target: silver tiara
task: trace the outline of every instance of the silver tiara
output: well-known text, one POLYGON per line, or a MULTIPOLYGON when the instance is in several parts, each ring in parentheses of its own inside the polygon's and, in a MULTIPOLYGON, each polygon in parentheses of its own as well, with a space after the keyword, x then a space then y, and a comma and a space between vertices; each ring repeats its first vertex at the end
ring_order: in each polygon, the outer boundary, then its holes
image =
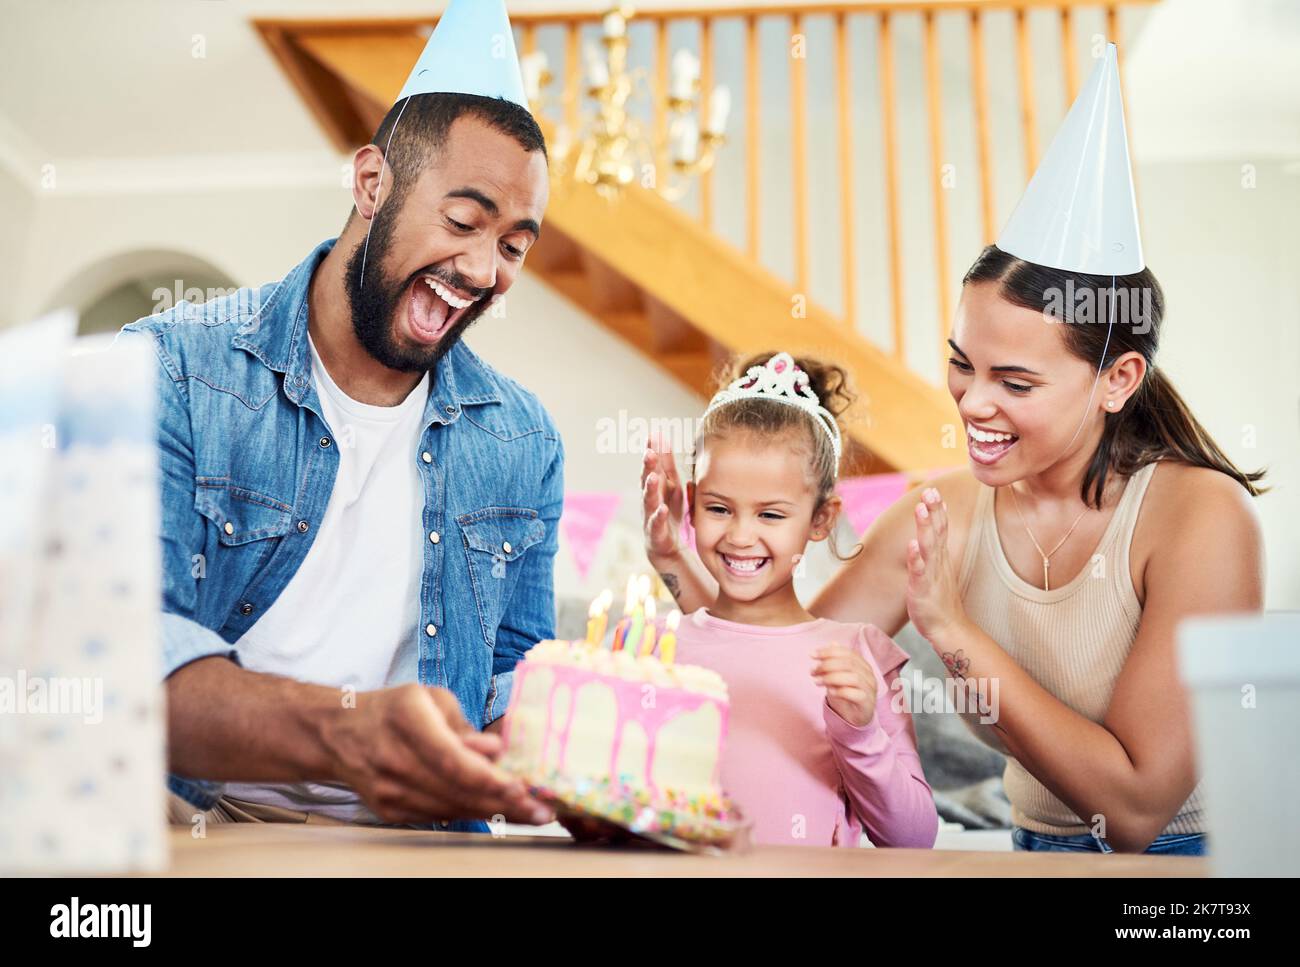
POLYGON ((829 436, 832 444, 837 468, 841 457, 842 448, 841 435, 836 419, 820 402, 815 392, 811 389, 808 375, 796 365, 790 354, 781 352, 774 355, 764 364, 750 367, 747 372, 714 395, 705 411, 705 417, 718 407, 744 399, 762 399, 796 407, 808 413, 829 436))

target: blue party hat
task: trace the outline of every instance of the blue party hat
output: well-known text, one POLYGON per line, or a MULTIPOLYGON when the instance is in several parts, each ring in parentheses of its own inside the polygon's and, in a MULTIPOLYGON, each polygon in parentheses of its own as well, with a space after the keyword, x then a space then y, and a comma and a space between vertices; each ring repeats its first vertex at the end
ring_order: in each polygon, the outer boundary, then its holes
POLYGON ((515 43, 503 0, 451 0, 401 91, 398 100, 420 93, 461 93, 508 100, 528 109, 515 43))

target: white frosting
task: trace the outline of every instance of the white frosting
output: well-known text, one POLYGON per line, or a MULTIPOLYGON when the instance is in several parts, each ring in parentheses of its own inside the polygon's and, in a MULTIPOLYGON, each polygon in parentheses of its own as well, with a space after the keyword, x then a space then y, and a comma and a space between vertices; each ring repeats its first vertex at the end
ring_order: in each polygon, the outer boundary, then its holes
POLYGON ((527 652, 524 660, 535 663, 577 667, 635 682, 644 682, 663 687, 675 687, 725 700, 728 695, 724 680, 714 671, 697 666, 673 664, 667 665, 654 655, 638 656, 628 651, 613 651, 600 647, 592 647, 584 641, 573 642, 555 639, 540 642, 527 652))

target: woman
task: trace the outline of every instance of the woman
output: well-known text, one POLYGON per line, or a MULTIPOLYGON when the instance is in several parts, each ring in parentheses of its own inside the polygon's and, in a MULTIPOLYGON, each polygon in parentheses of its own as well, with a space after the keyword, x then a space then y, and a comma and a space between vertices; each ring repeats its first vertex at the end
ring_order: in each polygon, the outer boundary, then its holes
MULTIPOLYGON (((1261 610, 1264 584, 1262 538, 1249 498, 1262 474, 1239 471, 1220 451, 1155 364, 1164 297, 1150 270, 1115 279, 1045 268, 988 246, 966 275, 952 335, 948 385, 967 431, 969 467, 948 473, 894 503, 862 536, 862 552, 836 576, 809 608, 817 617, 873 623, 892 636, 910 619, 956 679, 999 680, 999 719, 975 731, 1009 756, 1004 782, 1012 805, 1016 848, 1201 853, 1205 847, 1187 699, 1176 672, 1175 633, 1179 621, 1193 614, 1261 610), (1107 310, 1111 291, 1148 293, 1151 301, 1139 323, 1090 324, 1052 296, 1072 286, 1076 294, 1090 289, 1107 310), (1047 323, 1047 306, 1056 306, 1061 324, 1047 323), (1081 422, 1078 400, 1089 401, 1081 422)), ((717 588, 691 552, 679 545, 680 483, 670 453, 647 452, 642 483, 649 558, 686 611, 709 603, 717 588)))

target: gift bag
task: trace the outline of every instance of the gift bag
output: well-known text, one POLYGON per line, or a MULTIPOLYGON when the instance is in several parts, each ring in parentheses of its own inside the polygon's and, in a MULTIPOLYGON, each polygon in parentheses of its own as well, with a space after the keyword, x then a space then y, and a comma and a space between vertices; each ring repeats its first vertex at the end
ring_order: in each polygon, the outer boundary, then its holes
POLYGON ((166 864, 164 717, 159 619, 160 595, 156 434, 153 413, 156 364, 150 346, 74 340, 76 318, 63 312, 0 335, 0 870, 28 872, 109 872, 159 869, 166 864))

